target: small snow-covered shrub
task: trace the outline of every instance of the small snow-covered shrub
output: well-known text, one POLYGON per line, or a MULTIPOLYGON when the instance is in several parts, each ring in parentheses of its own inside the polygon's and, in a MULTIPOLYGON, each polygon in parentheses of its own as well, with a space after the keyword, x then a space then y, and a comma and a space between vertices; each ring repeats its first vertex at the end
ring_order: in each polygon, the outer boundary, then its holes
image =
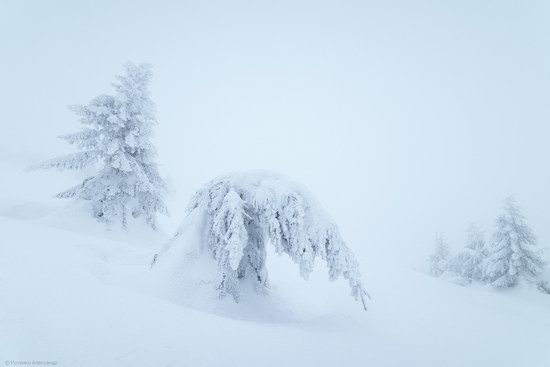
POLYGON ((465 248, 450 258, 448 270, 453 273, 458 277, 462 278, 462 284, 468 284, 474 281, 482 281, 484 276, 483 271, 484 262, 486 258, 486 245, 483 233, 479 228, 474 225, 471 225, 468 230, 468 238, 465 248))
MULTIPOLYGON (((208 183, 194 195, 187 210, 187 217, 202 217, 201 221, 194 218, 192 230, 197 230, 201 233, 200 244, 200 251, 207 253, 217 264, 217 287, 220 298, 229 293, 238 303, 241 288, 244 282, 253 282, 257 290, 264 290, 269 287, 268 274, 266 267, 266 246, 270 243, 278 254, 286 254, 299 266, 302 277, 307 278, 313 269, 315 260, 318 256, 327 262, 330 280, 333 280, 341 276, 348 280, 352 297, 361 301, 365 309, 368 295, 361 281, 357 260, 340 236, 337 226, 331 221, 314 198, 302 187, 275 174, 265 172, 256 171, 247 173, 224 176, 208 183)), ((176 239, 190 229, 186 223, 175 235, 176 239)), ((158 259, 158 253, 153 260, 153 265, 158 259)))

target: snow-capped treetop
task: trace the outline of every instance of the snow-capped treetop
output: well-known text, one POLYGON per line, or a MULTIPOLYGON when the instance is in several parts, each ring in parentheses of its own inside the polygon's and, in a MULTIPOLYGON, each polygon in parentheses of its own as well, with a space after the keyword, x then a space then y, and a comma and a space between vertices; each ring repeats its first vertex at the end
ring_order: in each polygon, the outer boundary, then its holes
POLYGON ((498 217, 496 222, 497 228, 493 238, 493 242, 490 248, 490 254, 486 271, 486 275, 495 287, 507 287, 516 285, 521 275, 530 281, 535 281, 536 276, 541 273, 541 269, 545 264, 539 250, 536 249, 537 243, 536 238, 532 231, 525 222, 525 218, 521 212, 520 208, 513 197, 508 197, 504 203, 504 212, 498 217))
POLYGON ((102 167, 97 174, 85 180, 80 184, 59 194, 58 197, 67 198, 75 197, 91 201, 94 216, 101 221, 108 223, 119 221, 125 226, 129 214, 135 217, 143 216, 152 227, 156 228, 156 212, 167 213, 162 197, 165 185, 159 174, 154 158, 156 153, 151 141, 155 120, 155 106, 150 97, 149 86, 152 74, 151 65, 146 64, 136 65, 129 63, 125 65, 126 75, 117 77, 120 83, 115 85, 116 95, 101 95, 95 98, 87 105, 76 105, 70 107, 80 118, 83 128, 78 132, 60 137, 69 143, 75 145, 83 151, 42 162, 38 167, 43 168, 81 169, 101 161, 102 167))
MULTIPOLYGON (((315 258, 319 256, 327 263, 330 279, 333 280, 341 276, 348 280, 352 296, 357 300, 361 300, 366 310, 367 294, 360 279, 360 274, 357 261, 341 237, 337 227, 328 217, 317 202, 308 191, 299 185, 286 179, 279 175, 262 171, 254 171, 220 177, 208 183, 193 196, 188 208, 188 215, 200 211, 204 212, 202 249, 207 251, 217 261, 219 272, 219 295, 230 293, 238 302, 240 282, 246 279, 255 281, 259 289, 268 288, 267 270, 265 268, 266 246, 268 242, 272 243, 278 254, 286 253, 299 267, 301 274, 306 279, 313 269, 315 258)), ((174 237, 183 234, 179 230, 174 237)))
POLYGON ((153 136, 153 127, 157 122, 155 116, 156 107, 150 96, 149 85, 152 78, 152 66, 148 64, 135 65, 131 63, 125 64, 126 70, 126 75, 116 77, 120 84, 112 84, 117 92, 117 99, 121 104, 121 108, 119 113, 125 120, 125 125, 124 144, 131 152, 140 154, 142 159, 149 160, 155 155, 155 149, 150 140, 153 136))

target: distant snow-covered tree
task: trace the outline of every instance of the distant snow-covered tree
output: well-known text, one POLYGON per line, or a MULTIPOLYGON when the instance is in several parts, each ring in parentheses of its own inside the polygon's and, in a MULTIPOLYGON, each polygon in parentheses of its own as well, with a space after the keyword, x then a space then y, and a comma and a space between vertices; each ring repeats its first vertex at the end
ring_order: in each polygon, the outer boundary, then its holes
POLYGON ((482 281, 484 273, 483 270, 483 265, 486 258, 486 242, 482 231, 476 225, 471 225, 468 229, 468 236, 465 248, 452 257, 449 262, 449 270, 462 279, 462 283, 467 284, 473 281, 482 281))
POLYGON ((434 276, 441 276, 444 272, 448 270, 450 252, 448 247, 445 242, 442 234, 438 233, 436 236, 434 253, 430 256, 428 260, 430 265, 430 274, 434 276))
POLYGON ((485 238, 484 233, 481 228, 474 224, 471 224, 467 230, 467 238, 465 247, 469 249, 473 250, 478 253, 484 253, 486 250, 486 242, 485 238))
MULTIPOLYGON (((266 245, 271 242, 278 254, 287 254, 299 267, 302 276, 307 279, 308 275, 313 269, 315 259, 319 257, 326 261, 331 281, 341 276, 347 279, 351 288, 351 294, 356 300, 360 300, 365 308, 368 295, 361 281, 357 260, 341 237, 337 227, 327 216, 316 201, 305 189, 275 174, 255 171, 250 173, 230 175, 211 181, 195 194, 188 208, 188 217, 199 215, 202 219, 193 221, 193 230, 197 230, 197 223, 202 234, 201 243, 202 252, 217 263, 218 278, 217 285, 219 296, 230 295, 238 302, 240 295, 240 289, 245 282, 254 284, 257 291, 266 290, 269 286, 266 264, 266 245)), ((176 234, 175 238, 183 234, 181 230, 176 234)), ((153 265, 158 259, 158 253, 153 260, 153 265)))
POLYGON ((499 216, 496 223, 497 228, 493 238, 493 242, 489 249, 490 252, 485 271, 485 275, 492 285, 498 288, 505 287, 510 287, 516 285, 521 277, 533 282, 540 273, 545 263, 542 258, 540 252, 536 250, 537 243, 536 238, 532 231, 525 222, 525 218, 522 214, 520 208, 513 197, 510 197, 505 200, 504 213, 499 216))
POLYGON ((119 221, 125 227, 129 216, 136 217, 143 216, 149 225, 156 229, 156 212, 168 213, 162 198, 165 185, 159 174, 155 160, 156 152, 151 140, 156 122, 154 104, 150 97, 149 86, 152 75, 151 65, 146 64, 136 65, 129 63, 125 65, 127 75, 117 76, 119 83, 113 84, 116 95, 101 95, 95 98, 87 105, 77 105, 70 108, 80 117, 80 121, 84 126, 78 132, 60 137, 69 143, 77 146, 81 152, 47 160, 36 167, 41 168, 81 169, 98 163, 102 165, 98 172, 78 185, 58 194, 58 198, 76 198, 90 202, 94 216, 99 220, 108 224, 119 221))

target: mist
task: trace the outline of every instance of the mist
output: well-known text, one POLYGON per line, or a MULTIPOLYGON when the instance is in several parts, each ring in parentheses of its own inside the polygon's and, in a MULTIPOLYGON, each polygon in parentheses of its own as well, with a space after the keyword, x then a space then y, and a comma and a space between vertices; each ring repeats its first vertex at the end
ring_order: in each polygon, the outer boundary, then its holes
MULTIPOLYGON (((338 225, 343 236, 366 265, 387 257, 418 267, 431 250, 436 232, 443 232, 451 246, 463 246, 467 224, 477 222, 490 233, 504 198, 514 193, 543 248, 550 242, 546 208, 550 207, 548 161, 550 153, 550 90, 549 3, 541 1, 415 1, 372 2, 368 1, 189 2, 83 1, 4 1, 0 8, 1 67, 3 74, 0 158, 26 165, 73 150, 55 136, 77 130, 79 122, 66 106, 86 102, 98 94, 112 92, 111 83, 127 61, 151 63, 154 67, 153 98, 157 105, 156 143, 160 168, 170 185, 169 218, 162 219, 162 228, 171 234, 183 217, 185 205, 192 193, 209 180, 223 173, 255 169, 279 172, 309 187, 338 225)), ((64 187, 47 190, 50 196, 64 187)))

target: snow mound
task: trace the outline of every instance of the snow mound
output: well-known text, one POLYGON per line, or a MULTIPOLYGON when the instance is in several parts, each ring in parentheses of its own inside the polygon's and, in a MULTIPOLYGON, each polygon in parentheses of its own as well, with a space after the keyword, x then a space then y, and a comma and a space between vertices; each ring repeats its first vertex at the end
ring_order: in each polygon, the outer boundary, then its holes
MULTIPOLYGON (((231 299, 217 300, 209 306, 207 297, 188 299, 175 286, 182 288, 178 278, 168 277, 164 269, 179 270, 184 277, 190 274, 181 267, 181 257, 167 255, 150 270, 152 254, 160 249, 152 242, 106 230, 92 218, 89 220, 104 232, 92 234, 93 226, 81 233, 75 206, 64 228, 40 222, 0 217, 0 354, 11 360, 56 360, 60 366, 319 366, 349 365, 449 367, 497 365, 502 367, 550 365, 547 337, 549 325, 550 297, 528 289, 512 289, 505 292, 457 286, 408 269, 400 269, 382 257, 365 269, 376 297, 367 314, 342 297, 345 288, 329 284, 317 274, 303 287, 289 271, 276 268, 290 262, 274 256, 273 282, 282 287, 277 292, 272 292, 270 297, 244 298, 238 306, 231 299), (182 306, 177 297, 196 303, 196 308, 209 307, 226 318, 182 306), (307 307, 307 319, 298 314, 298 320, 291 320, 297 310, 294 306, 307 307), (524 335, 526 342, 518 350, 515 335, 524 335), (289 290, 297 304, 286 308, 289 290), (283 298, 284 308, 272 293, 283 298)), ((177 241, 187 241, 191 249, 196 232, 186 231, 177 241)), ((189 248, 170 246, 170 251, 184 255, 189 248)), ((209 279, 201 274, 203 264, 195 263, 197 278, 209 279)), ((199 286, 191 291, 209 291, 199 286)))

